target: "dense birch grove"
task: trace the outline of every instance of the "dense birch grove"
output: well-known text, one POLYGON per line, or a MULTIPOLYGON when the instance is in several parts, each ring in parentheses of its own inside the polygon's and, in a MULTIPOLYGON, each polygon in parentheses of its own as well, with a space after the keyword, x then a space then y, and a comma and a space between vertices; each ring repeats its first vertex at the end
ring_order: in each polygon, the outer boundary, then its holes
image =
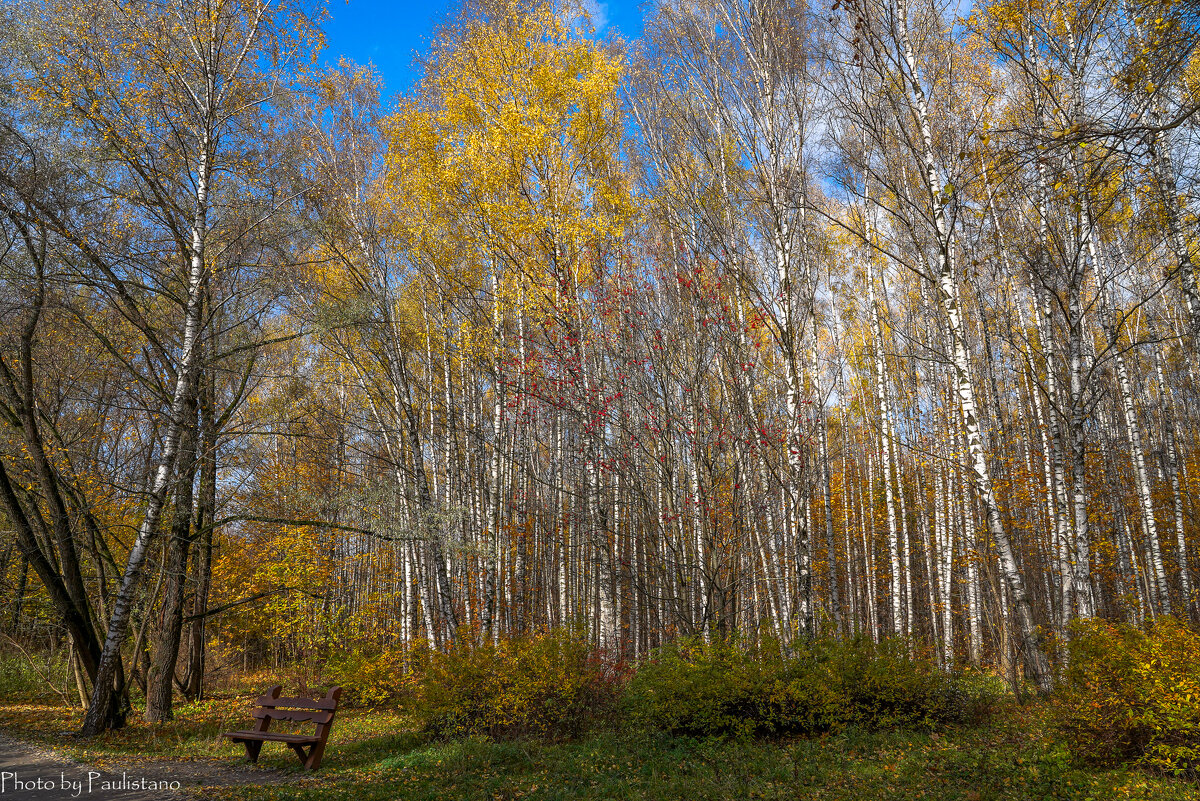
POLYGON ((900 637, 948 667, 975 666, 1049 690, 1074 619, 1144 620, 1167 613, 1199 623, 1200 465, 1200 289, 1195 278, 1200 9, 1192 0, 994 0, 958 6, 918 0, 664 0, 647 8, 644 35, 633 43, 595 34, 583 9, 553 0, 480 0, 438 32, 414 89, 390 100, 368 66, 322 66, 319 7, 278 0, 9 2, 0 16, 0 575, 5 643, 69 649, 87 734, 123 724, 134 687, 145 694, 147 720, 169 720, 174 699, 203 694, 206 670, 266 663, 319 667, 336 653, 376 654, 559 627, 578 629, 613 658, 636 660, 674 638, 900 637))

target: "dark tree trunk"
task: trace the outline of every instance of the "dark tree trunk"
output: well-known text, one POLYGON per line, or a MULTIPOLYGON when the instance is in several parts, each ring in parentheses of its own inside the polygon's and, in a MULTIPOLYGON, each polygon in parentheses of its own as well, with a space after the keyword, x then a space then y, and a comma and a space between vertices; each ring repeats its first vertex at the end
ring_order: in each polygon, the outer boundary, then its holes
POLYGON ((211 570, 216 499, 216 458, 217 434, 214 416, 212 376, 205 376, 204 386, 199 398, 200 440, 199 458, 200 470, 199 492, 193 536, 199 539, 193 557, 193 569, 195 585, 192 608, 192 618, 189 625, 189 641, 186 673, 180 689, 190 701, 202 697, 205 662, 206 611, 211 582, 211 570))
POLYGON ((29 565, 29 559, 22 557, 19 576, 15 594, 15 599, 12 616, 10 623, 10 630, 15 634, 19 626, 22 611, 23 601, 27 584, 29 565))
POLYGON ((193 390, 186 402, 186 421, 179 454, 179 479, 174 498, 174 516, 167 548, 164 582, 164 592, 157 640, 154 646, 147 678, 145 721, 160 724, 173 718, 172 703, 174 678, 181 642, 187 562, 192 538, 193 489, 196 473, 196 395, 193 390))

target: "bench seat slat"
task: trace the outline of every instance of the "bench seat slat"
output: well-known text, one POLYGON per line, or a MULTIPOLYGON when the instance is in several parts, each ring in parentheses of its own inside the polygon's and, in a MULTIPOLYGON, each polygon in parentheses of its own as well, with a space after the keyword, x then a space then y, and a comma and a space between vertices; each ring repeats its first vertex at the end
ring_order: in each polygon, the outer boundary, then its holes
POLYGON ((235 741, 257 740, 262 741, 274 741, 292 744, 313 744, 321 741, 319 737, 310 735, 295 735, 271 732, 263 732, 248 730, 224 733, 223 736, 235 741))

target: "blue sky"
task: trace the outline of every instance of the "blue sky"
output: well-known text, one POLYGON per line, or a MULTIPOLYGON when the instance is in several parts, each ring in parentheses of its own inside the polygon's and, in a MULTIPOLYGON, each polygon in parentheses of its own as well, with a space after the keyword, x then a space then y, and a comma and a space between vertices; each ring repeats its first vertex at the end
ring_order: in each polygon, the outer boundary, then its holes
MULTIPOLYGON (((327 36, 326 61, 334 65, 340 56, 361 64, 372 63, 385 81, 385 95, 407 91, 419 75, 413 64, 416 56, 427 51, 435 30, 439 25, 452 19, 459 5, 458 1, 444 2, 391 0, 329 0, 330 17, 324 26, 327 36)), ((614 31, 631 40, 641 35, 644 0, 587 0, 600 37, 614 31)))

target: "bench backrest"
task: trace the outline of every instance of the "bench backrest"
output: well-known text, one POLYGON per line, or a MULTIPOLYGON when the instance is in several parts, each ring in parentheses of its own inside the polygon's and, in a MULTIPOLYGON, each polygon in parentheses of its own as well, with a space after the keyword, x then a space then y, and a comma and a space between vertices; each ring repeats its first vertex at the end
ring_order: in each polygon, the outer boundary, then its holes
POLYGON ((271 720, 286 720, 296 722, 312 722, 317 724, 317 736, 324 736, 332 722, 342 690, 340 686, 333 687, 324 698, 314 699, 295 697, 281 697, 282 685, 275 685, 256 700, 257 708, 253 710, 252 715, 257 721, 256 731, 267 731, 271 720))

